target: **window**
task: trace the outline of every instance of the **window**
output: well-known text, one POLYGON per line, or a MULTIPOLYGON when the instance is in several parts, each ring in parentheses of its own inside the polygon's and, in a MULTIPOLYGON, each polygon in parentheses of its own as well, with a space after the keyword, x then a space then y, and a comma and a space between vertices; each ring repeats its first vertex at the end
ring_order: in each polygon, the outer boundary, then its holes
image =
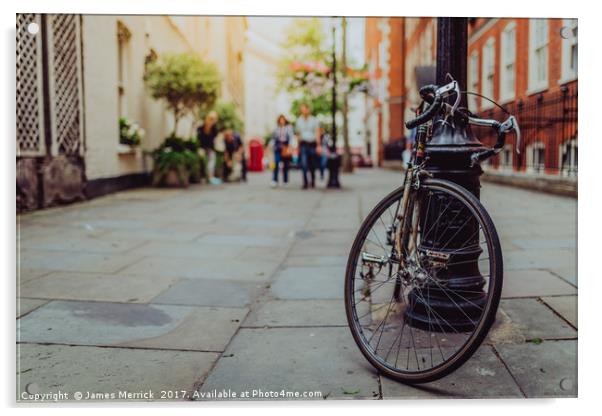
POLYGON ((129 56, 129 48, 131 33, 127 27, 123 23, 118 21, 117 26, 118 54, 118 112, 120 117, 127 117, 127 93, 126 95, 128 80, 129 56))
MULTIPOLYGON (((469 60, 468 77, 468 84, 469 86, 468 91, 478 93, 479 91, 479 55, 478 51, 473 51, 470 56, 469 60)), ((472 94, 468 94, 468 102, 469 110, 476 112, 478 111, 478 97, 472 94)))
POLYGON ((501 45, 500 96, 503 101, 509 101, 515 98, 515 85, 516 63, 516 24, 513 22, 506 26, 501 35, 501 45))
POLYGON ((539 141, 531 144, 527 147, 527 171, 532 172, 543 172, 545 164, 545 146, 543 142, 539 141))
MULTIPOLYGON (((482 87, 481 94, 490 99, 495 99, 494 94, 495 57, 495 38, 490 38, 486 43, 483 49, 482 78, 482 87)), ((491 107, 493 104, 486 100, 482 100, 481 108, 491 107)))
POLYGON ((564 176, 576 176, 578 168, 578 147, 577 138, 566 141, 560 145, 560 174, 564 176))
POLYGON ((529 50, 529 92, 533 93, 548 88, 548 23, 546 19, 530 19, 529 24, 530 35, 529 50))
POLYGON ((571 81, 577 78, 578 70, 577 65, 578 61, 577 57, 578 53, 578 24, 577 19, 563 19, 563 26, 561 34, 563 39, 562 42, 562 77, 560 83, 571 81))

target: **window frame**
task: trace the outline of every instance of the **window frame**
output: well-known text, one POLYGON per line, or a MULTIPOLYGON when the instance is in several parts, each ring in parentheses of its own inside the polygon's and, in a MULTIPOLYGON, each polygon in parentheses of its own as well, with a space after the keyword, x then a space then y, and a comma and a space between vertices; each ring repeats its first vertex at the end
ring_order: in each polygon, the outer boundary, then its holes
POLYGON ((543 18, 539 19, 529 19, 529 63, 528 78, 529 86, 527 94, 531 95, 548 89, 549 85, 549 44, 550 40, 548 19, 543 18), (539 67, 535 67, 537 62, 536 57, 537 57, 536 52, 542 50, 544 54, 543 65, 544 71, 544 75, 543 79, 537 79, 537 74, 539 71, 539 67), (539 28, 537 26, 540 22, 543 25, 541 29, 544 35, 543 42, 537 43, 537 32, 539 28))
POLYGON ((578 175, 578 140, 576 137, 569 139, 562 142, 559 147, 559 172, 561 176, 565 176, 570 177, 578 175), (563 166, 563 155, 568 152, 568 166, 563 166))
MULTIPOLYGON (((561 73, 561 77, 558 84, 563 84, 578 79, 578 66, 574 69, 570 69, 570 64, 572 48, 574 46, 578 46, 578 35, 576 36, 572 36, 567 39, 562 38, 561 73)), ((578 28, 578 19, 563 19, 562 23, 564 27, 573 27, 573 30, 578 28)))
POLYGON ((517 38, 516 22, 513 21, 507 24, 501 33, 500 48, 500 101, 503 103, 511 101, 516 98, 517 52, 516 54, 517 38), (511 89, 508 88, 508 66, 512 64, 513 80, 511 89), (512 56, 509 56, 507 49, 511 40, 512 40, 512 47, 511 52, 512 56), (512 39, 510 39, 510 33, 512 33, 512 39))
MULTIPOLYGON (((480 57, 480 51, 476 49, 470 53, 468 64, 468 90, 479 94, 480 67, 479 69, 480 57)), ((468 105, 470 110, 475 112, 479 112, 479 97, 471 94, 468 94, 468 105)))
POLYGON ((532 143, 527 147, 527 172, 534 173, 544 173, 545 171, 546 148, 545 144, 543 140, 539 140, 532 143), (536 166, 534 162, 535 156, 535 151, 539 152, 539 151, 543 150, 543 159, 540 164, 539 162, 536 166))
MULTIPOLYGON (((492 100, 496 100, 495 93, 495 79, 496 67, 495 63, 496 57, 496 38, 492 36, 487 40, 483 46, 482 54, 481 77, 481 94, 486 97, 492 100), (486 90, 490 85, 491 91, 486 90), (491 77, 491 81, 489 85, 489 77, 491 77)), ((481 102, 481 110, 494 107, 492 102, 483 99, 481 102)))

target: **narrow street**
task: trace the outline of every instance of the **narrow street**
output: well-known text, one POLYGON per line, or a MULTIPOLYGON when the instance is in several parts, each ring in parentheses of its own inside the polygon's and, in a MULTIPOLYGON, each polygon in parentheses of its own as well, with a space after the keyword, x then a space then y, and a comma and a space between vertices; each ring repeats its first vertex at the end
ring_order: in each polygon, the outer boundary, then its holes
POLYGON ((486 343, 466 365, 447 378, 421 387, 409 387, 379 376, 359 352, 347 327, 343 301, 344 264, 359 223, 378 200, 400 183, 400 173, 375 169, 342 176, 343 190, 302 190, 298 171, 292 171, 293 184, 286 188, 270 189, 268 174, 251 174, 249 184, 197 185, 185 190, 145 188, 122 192, 81 203, 18 216, 18 376, 17 395, 34 382, 40 391, 91 392, 97 393, 152 390, 155 399, 182 399, 182 392, 200 392, 195 398, 203 400, 220 391, 319 392, 322 398, 511 397, 576 396, 577 300, 576 257, 577 200, 484 183, 481 196, 496 225, 503 246, 505 267, 503 299, 497 322, 486 343))

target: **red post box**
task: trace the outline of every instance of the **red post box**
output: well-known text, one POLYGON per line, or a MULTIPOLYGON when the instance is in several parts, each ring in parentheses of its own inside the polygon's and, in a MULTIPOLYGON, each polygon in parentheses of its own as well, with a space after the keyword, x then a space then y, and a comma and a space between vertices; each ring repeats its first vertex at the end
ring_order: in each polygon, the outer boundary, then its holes
POLYGON ((248 170, 254 172, 263 172, 263 157, 264 157, 262 140, 255 138, 250 140, 249 145, 249 155, 250 153, 249 161, 249 165, 248 170))

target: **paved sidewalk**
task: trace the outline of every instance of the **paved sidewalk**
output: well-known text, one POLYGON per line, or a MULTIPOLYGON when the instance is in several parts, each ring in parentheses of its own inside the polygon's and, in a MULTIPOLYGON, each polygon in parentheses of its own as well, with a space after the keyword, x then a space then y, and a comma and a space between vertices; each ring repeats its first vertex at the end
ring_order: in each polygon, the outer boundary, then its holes
POLYGON ((18 217, 20 278, 17 323, 18 334, 17 393, 57 391, 107 393, 152 391, 155 399, 182 399, 183 391, 202 399, 228 391, 317 391, 328 399, 353 398, 381 399, 451 397, 539 397, 576 396, 577 347, 576 200, 485 184, 481 198, 491 213, 503 243, 505 268, 503 299, 498 320, 488 340, 464 367, 442 380, 418 388, 405 386, 379 376, 361 355, 346 326, 343 301, 343 273, 348 251, 361 220, 375 203, 399 183, 399 173, 380 170, 361 170, 341 178, 346 188, 340 191, 313 190, 301 192, 297 172, 291 173, 295 182, 288 188, 269 189, 267 174, 251 175, 249 184, 192 187, 186 190, 137 189, 78 204, 22 215, 18 217))

